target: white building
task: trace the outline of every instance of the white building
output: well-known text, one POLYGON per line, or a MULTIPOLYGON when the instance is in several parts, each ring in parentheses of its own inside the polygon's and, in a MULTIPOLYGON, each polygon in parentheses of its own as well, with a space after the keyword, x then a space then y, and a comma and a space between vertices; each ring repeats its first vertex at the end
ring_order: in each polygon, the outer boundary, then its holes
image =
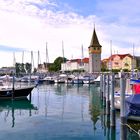
POLYGON ((87 72, 89 71, 89 63, 88 65, 89 61, 89 58, 85 58, 83 59, 74 59, 67 61, 65 62, 67 63, 62 63, 61 66, 61 71, 70 71, 79 70, 83 70, 87 72))

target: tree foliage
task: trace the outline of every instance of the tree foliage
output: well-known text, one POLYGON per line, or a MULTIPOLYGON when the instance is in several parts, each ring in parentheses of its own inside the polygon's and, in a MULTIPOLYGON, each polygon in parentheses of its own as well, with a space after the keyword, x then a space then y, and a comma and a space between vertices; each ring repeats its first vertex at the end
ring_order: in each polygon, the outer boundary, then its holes
POLYGON ((29 73, 31 72, 31 64, 29 63, 23 64, 25 63, 17 63, 15 64, 16 74, 20 74, 29 73))
POLYGON ((58 57, 54 60, 54 64, 53 62, 49 67, 49 71, 56 71, 54 72, 59 71, 61 70, 61 63, 67 62, 66 61, 67 59, 62 57, 58 57))

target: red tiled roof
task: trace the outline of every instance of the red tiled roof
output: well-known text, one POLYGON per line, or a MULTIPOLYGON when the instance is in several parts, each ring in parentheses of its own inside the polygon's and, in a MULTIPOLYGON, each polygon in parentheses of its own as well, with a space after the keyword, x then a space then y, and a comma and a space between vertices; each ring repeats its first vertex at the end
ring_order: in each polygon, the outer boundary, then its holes
POLYGON ((89 63, 89 58, 85 58, 81 59, 72 59, 68 61, 70 62, 74 62, 81 63, 81 62, 85 63, 89 63))
POLYGON ((115 54, 111 56, 110 55, 109 59, 113 59, 114 57, 119 56, 120 58, 121 59, 122 59, 127 56, 131 57, 131 58, 133 57, 129 54, 115 54))
POLYGON ((89 58, 83 58, 82 62, 87 63, 89 63, 89 58))
POLYGON ((103 59, 102 62, 106 62, 110 60, 107 58, 105 59, 103 59))

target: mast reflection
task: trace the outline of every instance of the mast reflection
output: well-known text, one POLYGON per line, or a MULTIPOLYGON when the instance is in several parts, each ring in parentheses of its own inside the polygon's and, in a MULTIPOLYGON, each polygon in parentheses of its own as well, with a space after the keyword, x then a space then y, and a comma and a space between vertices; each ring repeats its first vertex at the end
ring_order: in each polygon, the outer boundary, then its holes
POLYGON ((24 110, 29 110, 29 116, 32 116, 32 114, 31 110, 37 110, 37 107, 34 107, 33 103, 32 105, 29 99, 28 101, 27 97, 26 99, 20 100, 1 100, 0 103, 0 112, 4 112, 5 114, 4 118, 5 122, 6 120, 9 116, 11 111, 12 122, 12 126, 10 127, 14 127, 15 125, 16 116, 15 118, 15 112, 19 110, 20 111, 20 115, 21 115, 21 111, 24 110))

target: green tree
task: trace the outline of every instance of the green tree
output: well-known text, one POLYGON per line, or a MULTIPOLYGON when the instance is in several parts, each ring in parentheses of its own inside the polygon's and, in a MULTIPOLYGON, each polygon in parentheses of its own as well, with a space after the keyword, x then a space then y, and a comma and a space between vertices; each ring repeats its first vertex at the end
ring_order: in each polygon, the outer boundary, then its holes
POLYGON ((20 65, 20 71, 23 73, 27 72, 25 70, 25 65, 26 64, 22 63, 20 65))
POLYGON ((61 69, 61 63, 67 62, 65 61, 68 59, 61 57, 57 57, 54 61, 54 63, 49 65, 49 71, 60 71, 61 69))
POLYGON ((15 64, 16 74, 18 74, 20 73, 20 63, 17 63, 15 64))
POLYGON ((30 63, 26 63, 25 66, 26 73, 31 73, 31 67, 32 67, 30 63))

